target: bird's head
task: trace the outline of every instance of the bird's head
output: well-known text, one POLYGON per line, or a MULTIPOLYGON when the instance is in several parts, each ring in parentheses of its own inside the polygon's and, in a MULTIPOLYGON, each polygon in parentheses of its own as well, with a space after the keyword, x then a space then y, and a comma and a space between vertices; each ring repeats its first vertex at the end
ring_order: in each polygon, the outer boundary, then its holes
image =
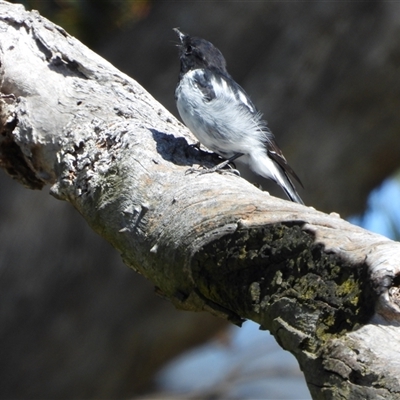
POLYGON ((177 34, 181 42, 178 46, 180 50, 181 73, 185 73, 190 70, 201 68, 217 69, 223 72, 226 72, 226 62, 221 52, 211 43, 201 38, 196 37, 192 37, 182 32, 178 28, 174 28, 174 30, 177 34))

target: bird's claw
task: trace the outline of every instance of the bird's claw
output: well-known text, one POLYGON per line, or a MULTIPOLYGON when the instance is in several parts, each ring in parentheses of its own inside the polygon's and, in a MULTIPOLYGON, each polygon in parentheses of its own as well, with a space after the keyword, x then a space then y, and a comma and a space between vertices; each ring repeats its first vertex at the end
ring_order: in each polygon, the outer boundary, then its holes
POLYGON ((222 174, 232 174, 236 176, 240 176, 240 174, 239 170, 232 168, 228 169, 230 170, 223 170, 225 169, 218 170, 216 171, 222 174))
POLYGON ((228 163, 227 165, 229 169, 224 169, 225 165, 221 167, 220 165, 217 165, 211 168, 209 168, 203 165, 201 165, 197 168, 192 167, 188 169, 185 171, 185 175, 186 175, 194 173, 198 173, 198 175, 202 175, 216 172, 222 174, 232 174, 236 176, 240 176, 240 172, 236 169, 232 168, 228 163), (199 169, 201 168, 202 170, 199 169))
POLYGON ((197 173, 199 172, 199 168, 195 169, 197 168, 192 167, 190 168, 185 171, 185 175, 188 175, 193 173, 197 173))

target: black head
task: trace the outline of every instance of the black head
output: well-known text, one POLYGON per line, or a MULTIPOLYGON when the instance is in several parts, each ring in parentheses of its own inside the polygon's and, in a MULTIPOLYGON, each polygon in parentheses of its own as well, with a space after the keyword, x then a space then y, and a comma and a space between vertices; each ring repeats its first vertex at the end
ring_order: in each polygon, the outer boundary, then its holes
POLYGON ((174 31, 178 34, 181 44, 178 46, 180 50, 181 73, 186 73, 187 71, 199 68, 205 68, 218 69, 226 73, 226 62, 221 52, 211 43, 201 38, 196 37, 192 37, 179 31, 180 30, 174 27, 174 31))

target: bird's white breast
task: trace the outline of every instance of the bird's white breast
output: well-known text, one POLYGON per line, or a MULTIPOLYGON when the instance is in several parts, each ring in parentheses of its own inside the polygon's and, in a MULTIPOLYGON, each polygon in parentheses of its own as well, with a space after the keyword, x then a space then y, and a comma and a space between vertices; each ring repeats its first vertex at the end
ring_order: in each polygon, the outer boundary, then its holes
POLYGON ((179 113, 183 121, 202 144, 211 150, 228 158, 237 153, 249 154, 254 148, 263 147, 264 135, 259 126, 260 117, 250 111, 252 106, 242 94, 244 101, 237 97, 229 87, 225 80, 210 80, 215 93, 215 98, 210 101, 206 99, 203 93, 196 83, 194 75, 204 73, 201 69, 190 71, 183 76, 176 90, 176 102, 179 113))

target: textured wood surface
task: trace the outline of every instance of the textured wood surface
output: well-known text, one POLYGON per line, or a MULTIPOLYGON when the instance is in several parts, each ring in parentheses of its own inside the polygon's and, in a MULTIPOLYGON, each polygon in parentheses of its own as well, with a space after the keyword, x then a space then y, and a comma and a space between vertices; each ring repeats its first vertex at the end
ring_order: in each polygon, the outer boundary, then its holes
POLYGON ((327 215, 307 207, 271 197, 246 181, 231 174, 185 174, 188 168, 205 162, 211 164, 217 162, 213 156, 188 145, 195 142, 188 131, 134 81, 97 56, 65 32, 37 14, 24 12, 23 7, 0 2, 1 88, 2 96, 0 149, 2 165, 20 182, 35 189, 49 183, 53 195, 74 205, 93 229, 107 239, 121 254, 125 263, 152 281, 160 294, 168 298, 179 308, 195 311, 205 310, 238 324, 244 319, 252 319, 273 333, 281 345, 297 357, 314 398, 398 398, 400 369, 395 350, 399 340, 398 272, 399 244, 349 224, 335 215, 327 215))

